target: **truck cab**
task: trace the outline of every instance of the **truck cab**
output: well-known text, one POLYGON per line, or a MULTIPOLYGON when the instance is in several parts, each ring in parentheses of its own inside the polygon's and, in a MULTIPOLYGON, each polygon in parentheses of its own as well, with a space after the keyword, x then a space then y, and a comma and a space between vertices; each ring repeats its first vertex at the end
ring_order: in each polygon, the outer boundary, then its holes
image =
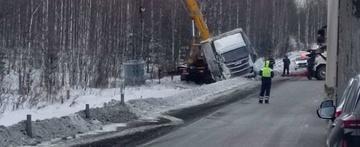
POLYGON ((253 66, 256 59, 257 55, 248 38, 241 28, 240 28, 212 37, 202 42, 201 43, 206 61, 213 78, 216 81, 232 78, 233 77, 242 76, 253 72, 253 66))

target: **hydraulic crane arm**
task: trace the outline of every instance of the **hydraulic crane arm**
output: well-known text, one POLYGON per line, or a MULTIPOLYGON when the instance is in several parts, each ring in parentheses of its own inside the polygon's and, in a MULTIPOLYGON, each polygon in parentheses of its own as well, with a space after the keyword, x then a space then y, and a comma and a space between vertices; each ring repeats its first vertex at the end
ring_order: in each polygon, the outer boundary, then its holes
POLYGON ((207 40, 210 36, 210 34, 206 23, 205 23, 203 15, 196 0, 184 0, 186 4, 186 6, 191 16, 195 23, 196 27, 200 33, 200 37, 201 41, 207 40))
POLYGON ((187 62, 187 67, 182 70, 181 78, 182 80, 198 82, 205 83, 227 79, 233 77, 250 73, 253 68, 253 49, 250 45, 250 43, 241 29, 237 29, 215 36, 210 35, 209 30, 199 6, 198 0, 181 0, 185 6, 189 13, 193 21, 193 29, 195 25, 198 32, 199 32, 200 41, 197 37, 193 31, 192 45, 191 45, 189 54, 187 62), (224 52, 236 51, 235 56, 241 57, 234 61, 233 57, 228 57, 224 56, 224 52), (225 61, 233 61, 233 63, 225 63, 225 61), (234 64, 236 62, 236 69, 233 64, 234 64), (246 50, 242 49, 244 46, 246 50))

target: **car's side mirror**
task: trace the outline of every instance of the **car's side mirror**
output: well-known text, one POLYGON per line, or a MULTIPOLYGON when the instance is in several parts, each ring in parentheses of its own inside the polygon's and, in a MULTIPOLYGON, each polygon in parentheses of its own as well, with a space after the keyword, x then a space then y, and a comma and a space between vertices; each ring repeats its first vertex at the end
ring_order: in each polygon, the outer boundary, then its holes
POLYGON ((334 105, 334 101, 332 100, 327 100, 323 102, 322 102, 319 109, 317 111, 318 116, 323 119, 333 119, 335 117, 335 113, 336 109, 334 105))
POLYGON ((326 100, 322 102, 320 106, 320 108, 323 108, 330 107, 334 106, 334 101, 332 100, 326 100))

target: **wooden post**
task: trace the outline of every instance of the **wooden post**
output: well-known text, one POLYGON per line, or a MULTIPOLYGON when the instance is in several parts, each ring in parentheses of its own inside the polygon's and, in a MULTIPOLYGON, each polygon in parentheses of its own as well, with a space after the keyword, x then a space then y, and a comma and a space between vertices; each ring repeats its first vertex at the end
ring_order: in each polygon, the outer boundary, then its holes
POLYGON ((124 93, 122 93, 121 96, 121 104, 124 105, 125 104, 124 100, 125 102, 124 97, 124 93))
POLYGON ((69 99, 70 99, 70 90, 67 90, 66 93, 66 98, 69 99))
POLYGON ((171 81, 173 81, 174 77, 175 71, 172 71, 171 74, 171 81))
POLYGON ((32 138, 33 137, 32 130, 32 126, 31 115, 27 115, 26 125, 26 129, 25 127, 27 135, 32 138))
POLYGON ((90 118, 90 115, 89 104, 86 104, 85 112, 85 116, 86 118, 90 118))
POLYGON ((158 72, 158 82, 160 85, 161 81, 161 73, 162 71, 159 67, 158 72))

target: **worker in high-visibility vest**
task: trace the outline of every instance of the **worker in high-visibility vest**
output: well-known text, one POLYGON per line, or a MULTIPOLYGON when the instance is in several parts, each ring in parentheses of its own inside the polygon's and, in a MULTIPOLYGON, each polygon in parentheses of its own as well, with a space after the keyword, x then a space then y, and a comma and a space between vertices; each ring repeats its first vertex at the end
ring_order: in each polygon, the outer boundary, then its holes
POLYGON ((270 61, 266 59, 264 67, 261 69, 260 74, 262 82, 260 95, 259 99, 259 103, 263 103, 264 98, 267 105, 269 103, 270 95, 271 86, 272 82, 272 78, 274 77, 274 73, 272 69, 268 66, 270 66, 270 61))

